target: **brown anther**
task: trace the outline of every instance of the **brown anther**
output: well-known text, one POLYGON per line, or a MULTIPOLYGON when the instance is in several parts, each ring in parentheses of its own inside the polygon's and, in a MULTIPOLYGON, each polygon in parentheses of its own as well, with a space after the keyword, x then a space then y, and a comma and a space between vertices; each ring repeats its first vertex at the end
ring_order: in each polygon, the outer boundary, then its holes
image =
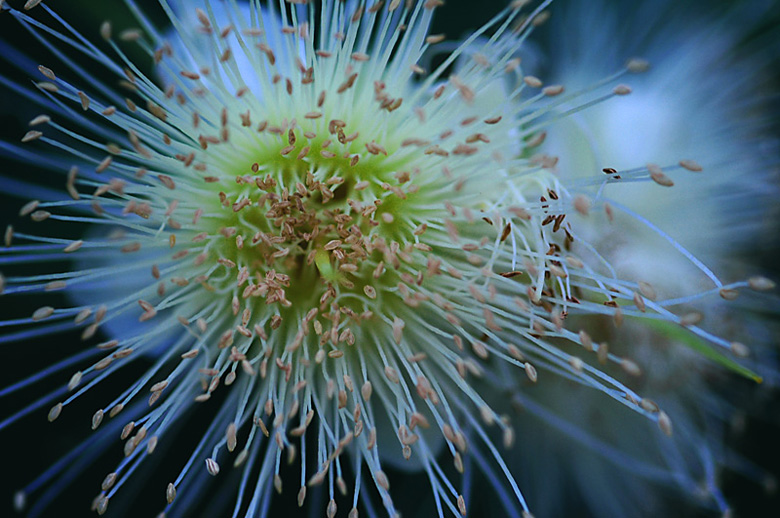
POLYGON ((620 96, 627 95, 631 93, 632 91, 631 87, 627 85, 623 84, 619 84, 613 88, 613 93, 620 96))
POLYGON ((690 171, 695 172, 700 172, 704 169, 698 163, 693 160, 688 159, 684 159, 679 162, 680 166, 690 171))
POLYGON ((627 62, 626 67, 629 72, 636 73, 642 73, 648 70, 650 66, 649 62, 643 59, 639 58, 633 58, 627 62))

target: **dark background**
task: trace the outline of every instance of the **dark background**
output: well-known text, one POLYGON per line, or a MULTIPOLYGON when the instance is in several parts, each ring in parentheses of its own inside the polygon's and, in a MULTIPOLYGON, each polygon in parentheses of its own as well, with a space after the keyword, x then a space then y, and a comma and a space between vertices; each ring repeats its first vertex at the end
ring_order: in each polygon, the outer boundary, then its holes
MULTIPOLYGON (((100 395, 90 392, 52 424, 46 422, 47 405, 8 429, 0 430, 0 440, 4 446, 2 480, 0 487, 0 516, 15 516, 10 505, 13 492, 33 478, 88 433, 91 413, 104 402, 100 395)), ((199 437, 185 430, 198 430, 206 418, 195 416, 178 438, 177 448, 166 449, 153 457, 158 464, 140 474, 109 507, 109 516, 123 515, 122 508, 131 509, 132 516, 154 516, 164 505, 164 488, 199 437)), ((0 388, 39 370, 41 357, 50 360, 64 358, 80 349, 79 338, 71 333, 0 346, 0 388)), ((776 394, 764 395, 763 414, 775 419, 748 419, 742 432, 727 431, 727 440, 742 454, 780 476, 779 431, 776 416, 780 416, 780 408, 776 394)), ((70 514, 73 509, 84 509, 83 516, 89 516, 87 508, 103 477, 122 456, 118 447, 95 459, 46 512, 44 516, 82 516, 70 514)), ((48 4, 96 42, 99 23, 108 17, 113 21, 116 31, 120 31, 127 16, 119 1, 51 0, 48 4)), ((499 0, 486 0, 476 3, 466 0, 451 0, 438 13, 432 32, 456 38, 482 25, 506 3, 499 0)), ((724 492, 738 517, 778 516, 780 500, 751 481, 727 472, 723 477, 724 492)), ((0 139, 15 142, 27 131, 26 122, 40 110, 3 91, 0 97, 0 139)), ((55 61, 7 16, 0 16, 0 41, 14 44, 35 61, 50 63, 55 61)), ((747 54, 768 41, 778 43, 777 28, 780 23, 780 9, 775 8, 772 15, 746 34, 738 50, 747 54)), ((14 395, 0 399, 0 416, 6 416, 65 382, 64 374, 14 395)), ((423 502, 430 499, 425 476, 390 473, 394 495, 404 494, 407 502, 423 502)), ((775 279, 780 278, 780 269, 776 260, 780 251, 780 241, 774 235, 751 258, 758 270, 773 273, 775 279)), ((1 158, 0 176, 34 175, 36 181, 60 186, 62 177, 28 165, 23 165, 1 158)), ((2 313, 30 314, 39 304, 34 297, 0 298, 2 313)), ((24 229, 15 212, 25 201, 2 193, 0 200, 0 223, 10 222, 24 229)), ((488 516, 492 505, 489 491, 478 491, 482 482, 478 480, 471 502, 471 517, 488 516)), ((681 2, 695 16, 700 10, 716 14, 721 9, 732 6, 735 2, 699 0, 681 2)), ((204 507, 192 516, 220 506, 219 487, 237 483, 228 476, 205 494, 204 507)), ((294 508, 295 491, 288 488, 275 505, 273 515, 294 508)), ((0 74, 23 83, 38 75, 19 73, 0 59, 0 74)), ((573 515, 585 516, 575 494, 562 488, 550 488, 564 498, 569 498, 573 515)), ((132 376, 143 371, 143 364, 125 371, 126 379, 112 380, 105 389, 121 390, 132 376)), ((680 516, 713 516, 708 512, 679 504, 680 516)), ((432 516, 432 510, 413 504, 405 516, 432 516)), ((139 3, 155 16, 160 25, 165 19, 152 1, 139 3)), ((543 46, 550 43, 542 26, 533 38, 543 46)), ((553 10, 565 8, 566 0, 554 3, 553 10)), ((767 91, 767 96, 777 96, 776 82, 775 89, 767 91)), ((771 121, 777 136, 777 120, 775 116, 771 121)), ((338 515, 346 516, 346 502, 338 515)), ((17 6, 24 2, 8 2, 17 6)))

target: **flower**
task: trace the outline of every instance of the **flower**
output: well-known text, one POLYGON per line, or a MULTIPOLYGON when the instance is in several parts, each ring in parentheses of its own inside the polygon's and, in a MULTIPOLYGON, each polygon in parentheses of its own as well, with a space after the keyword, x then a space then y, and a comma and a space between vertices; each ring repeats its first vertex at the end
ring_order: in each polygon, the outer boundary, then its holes
MULTIPOLYGON (((203 484, 234 469, 239 475, 230 491, 235 515, 266 516, 273 494, 291 486, 301 507, 311 492, 323 491, 329 518, 345 505, 351 518, 359 513, 395 515, 403 506, 392 490, 387 466, 407 465, 427 475, 436 515, 466 514, 467 466, 472 460, 492 483, 509 514, 531 513, 498 442, 511 449, 516 433, 499 394, 509 377, 513 390, 559 376, 595 391, 656 425, 654 438, 672 434, 672 419, 658 404, 627 386, 623 379, 640 371, 638 364, 569 324, 569 314, 588 320, 635 318, 646 325, 676 325, 709 342, 707 354, 743 372, 728 355, 742 356, 745 348, 699 328, 695 314, 676 311, 646 283, 618 277, 572 222, 574 215, 607 207, 598 192, 605 184, 666 179, 673 171, 700 169, 694 161, 590 175, 582 181, 555 173, 556 158, 536 151, 561 109, 583 97, 522 73, 518 53, 549 0, 526 12, 522 0, 508 6, 430 71, 419 66, 425 52, 445 38, 427 33, 439 1, 378 3, 297 1, 261 9, 258 3, 160 2, 174 33, 161 34, 133 1, 128 3, 140 27, 115 35, 109 22, 101 26, 101 47, 80 35, 51 9, 33 0, 22 10, 4 9, 40 39, 63 42, 69 49, 51 46, 60 66, 39 66, 34 92, 12 84, 9 88, 46 108, 18 144, 3 143, 3 151, 24 162, 42 161, 66 173, 66 195, 27 202, 19 213, 39 225, 36 233, 5 232, 3 298, 35 292, 40 308, 2 323, 21 330, 0 337, 5 342, 78 329, 85 344, 97 344, 1 391, 1 397, 76 367, 67 384, 2 422, 2 428, 45 405, 52 423, 133 364, 145 367, 129 386, 107 396, 90 421, 98 442, 119 432, 125 457, 104 479, 92 506, 100 514, 157 451, 176 442, 176 428, 190 412, 209 416, 209 424, 173 479, 158 490, 166 516, 193 513, 203 484), (90 57, 122 82, 122 93, 80 65, 90 57), (67 271, 25 269, 70 259, 67 271), (129 57, 131 49, 145 52, 156 72, 129 57), (295 467, 298 476, 282 478, 283 459, 295 467), (52 27, 38 22, 34 8, 53 18, 52 27), (50 291, 68 294, 60 306, 49 301, 50 291)), ((687 257, 714 285, 685 296, 684 303, 694 305, 705 295, 772 286, 760 277, 725 284, 691 255, 687 257)), ((44 484, 60 487, 70 460, 89 455, 89 440, 17 494, 17 508, 44 484)), ((616 79, 646 69, 646 62, 634 59, 600 84, 611 98, 631 91, 616 79)))
MULTIPOLYGON (((683 171, 654 178, 659 185, 619 181, 602 192, 609 203, 629 210, 587 215, 573 223, 583 238, 607 259, 621 277, 651 283, 659 298, 672 299, 706 289, 708 271, 698 269, 691 256, 723 275, 735 278, 754 267, 755 254, 776 231, 777 219, 771 215, 778 188, 771 175, 778 161, 778 147, 765 131, 771 108, 767 92, 767 59, 751 49, 750 58, 741 57, 735 49, 762 16, 761 8, 733 9, 728 17, 716 18, 696 8, 694 20, 672 2, 622 9, 605 2, 570 2, 554 10, 546 28, 550 58, 538 51, 529 55, 554 78, 573 88, 588 88, 620 63, 626 53, 646 55, 653 69, 631 81, 631 94, 617 103, 602 103, 561 120, 545 140, 545 149, 558 157, 557 169, 563 181, 574 182, 590 177, 593 170, 625 170, 636 164, 670 161, 687 153, 700 158, 704 171, 683 171), (736 15, 754 17, 752 22, 733 24, 736 15)), ((666 514, 681 504, 652 498, 638 511, 635 495, 658 493, 658 486, 667 485, 693 500, 726 513, 730 506, 718 484, 724 467, 772 488, 775 479, 766 471, 743 461, 723 440, 723 431, 741 413, 750 411, 736 385, 705 358, 685 348, 691 338, 666 327, 650 328, 642 322, 628 321, 620 327, 592 321, 577 323, 630 353, 644 369, 632 386, 643 390, 674 415, 676 433, 672 440, 658 441, 647 435, 642 422, 624 413, 607 410, 595 394, 565 386, 538 391, 528 404, 544 404, 546 422, 564 434, 545 441, 550 426, 525 426, 526 438, 519 446, 526 464, 542 458, 549 467, 532 470, 534 481, 538 512, 547 515, 562 514, 561 501, 543 496, 546 487, 568 481, 598 517, 666 514), (615 452, 632 459, 627 471, 615 470, 615 452), (611 488, 612 498, 592 489, 600 483, 611 488), (583 454, 583 444, 597 445, 583 454)), ((770 336, 749 321, 751 317, 727 293, 699 301, 691 318, 703 318, 708 327, 751 344, 750 368, 773 382, 776 366, 770 336)))

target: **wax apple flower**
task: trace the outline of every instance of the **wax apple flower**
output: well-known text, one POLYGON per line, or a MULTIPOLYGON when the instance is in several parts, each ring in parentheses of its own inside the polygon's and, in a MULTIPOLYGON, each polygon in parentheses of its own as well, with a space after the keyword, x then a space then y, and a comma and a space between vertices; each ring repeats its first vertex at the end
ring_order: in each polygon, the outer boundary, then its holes
MULTIPOLYGON (((672 3, 651 6, 632 15, 603 3, 593 6, 574 1, 567 10, 562 8, 549 27, 556 51, 549 61, 550 74, 575 88, 585 88, 622 61, 621 53, 640 53, 650 61, 654 70, 632 82, 633 93, 621 103, 604 103, 563 120, 558 131, 549 134, 549 147, 556 150, 561 172, 571 177, 588 176, 590 170, 603 168, 626 169, 641 163, 666 163, 683 156, 696 156, 704 171, 700 174, 676 174, 663 183, 674 184, 674 188, 662 189, 629 182, 614 187, 616 198, 663 231, 710 267, 726 268, 739 250, 755 246, 756 237, 773 232, 777 220, 764 217, 771 210, 776 189, 771 176, 777 157, 777 143, 768 138, 766 127, 770 107, 768 72, 769 60, 758 51, 745 58, 736 52, 739 42, 761 18, 761 7, 735 9, 724 20, 700 13, 692 23, 685 8, 672 3), (583 28, 598 20, 608 28, 601 39, 583 28), (751 13, 754 23, 732 24, 729 19, 751 13), (615 38, 619 38, 621 51, 616 53, 615 38), (571 24, 576 18, 588 21, 582 24, 571 24), (675 14, 669 18, 660 14, 667 11, 675 14), (703 231, 703 224, 715 221, 703 231)), ((644 276, 663 295, 697 288, 695 275, 688 275, 690 262, 682 253, 672 265, 665 248, 646 238, 644 247, 633 241, 613 258, 618 271, 644 276), (656 260, 663 253, 667 261, 656 260)), ((613 239, 599 227, 591 235, 599 234, 601 240, 613 239)))
MULTIPOLYGON (((740 256, 750 258, 777 226, 770 214, 778 192, 770 176, 778 161, 777 143, 766 137, 766 119, 770 109, 764 88, 767 62, 758 52, 743 60, 735 52, 739 40, 751 27, 703 16, 698 10, 693 22, 673 3, 654 3, 645 10, 621 9, 606 2, 575 2, 555 11, 546 29, 551 43, 546 65, 552 76, 574 87, 586 88, 620 62, 625 51, 649 57, 652 70, 631 82, 633 92, 619 103, 604 103, 566 118, 547 136, 546 149, 560 158, 556 167, 563 181, 574 182, 600 169, 611 184, 598 192, 612 207, 611 212, 590 211, 572 223, 584 239, 597 248, 621 276, 652 284, 656 297, 685 299, 710 282, 691 257, 734 277, 751 268, 740 256), (701 164, 670 174, 656 172, 655 183, 637 182, 619 172, 636 164, 669 161, 689 153, 701 158, 701 164)), ((540 452, 562 459, 555 468, 532 470, 537 487, 526 496, 536 495, 542 509, 552 515, 562 512, 561 502, 544 491, 547 485, 567 481, 598 515, 630 516, 669 512, 659 500, 640 510, 628 495, 647 493, 663 483, 725 513, 729 506, 720 491, 718 474, 724 466, 771 486, 774 479, 761 469, 743 462, 723 443, 722 432, 736 412, 749 408, 729 391, 714 388, 734 381, 713 371, 711 363, 684 346, 698 345, 671 327, 651 327, 629 320, 619 328, 608 322, 579 322, 611 345, 623 346, 644 369, 631 386, 653 393, 666 409, 676 408, 674 440, 658 441, 644 433, 642 424, 621 412, 607 411, 599 399, 588 393, 575 394, 566 386, 539 391, 528 404, 545 402, 546 421, 569 435, 568 440, 525 440, 520 447, 533 445, 523 458, 532 463, 543 457, 540 452), (628 473, 613 469, 615 450, 634 460, 628 473), (592 489, 598 482, 614 489, 608 496, 592 489), (600 443, 593 452, 583 452, 582 443, 600 443)), ((730 329, 734 337, 751 344, 751 368, 772 380, 776 365, 766 337, 752 328, 728 291, 701 301, 685 320, 705 323, 712 329, 730 329)), ((526 431, 537 436, 551 433, 548 426, 534 430, 527 426, 526 431)))
MULTIPOLYGON (((54 48, 60 66, 41 66, 35 92, 15 89, 46 108, 22 140, 67 173, 65 198, 28 202, 20 213, 41 225, 40 235, 6 232, 4 296, 40 291, 41 308, 5 324, 24 328, 4 341, 77 327, 94 351, 46 370, 50 375, 79 364, 66 386, 30 407, 51 406, 47 417, 54 422, 85 394, 140 358, 152 359, 144 374, 94 413, 92 426, 98 436, 119 429, 126 458, 104 479, 93 505, 100 515, 149 455, 174 441, 173 426, 190 410, 211 415, 210 425, 175 479, 157 490, 166 515, 187 515, 205 479, 240 469, 233 515, 266 516, 274 491, 296 491, 299 506, 324 485, 330 518, 344 505, 350 518, 359 513, 395 515, 400 505, 384 467, 405 458, 427 475, 438 516, 467 514, 460 473, 471 454, 487 477, 504 480, 508 489, 497 488, 508 513, 530 512, 493 434, 509 449, 517 435, 493 394, 505 369, 530 381, 560 375, 592 389, 672 433, 669 414, 595 365, 583 362, 566 344, 582 345, 601 361, 632 373, 639 367, 566 324, 567 314, 631 316, 681 324, 726 352, 741 350, 654 301, 649 287, 615 277, 597 256, 575 257, 571 247, 584 245, 567 216, 587 208, 584 185, 568 184, 552 172, 554 157, 534 153, 557 109, 578 97, 521 72, 517 53, 547 1, 524 13, 521 1, 510 5, 432 71, 419 67, 424 52, 444 38, 427 32, 438 2, 393 2, 385 4, 280 2, 278 8, 235 3, 160 3, 177 34, 162 36, 131 0, 127 2, 141 27, 115 36, 108 22, 99 31, 113 52, 110 57, 41 5, 58 25, 48 28, 23 11, 8 12, 44 40, 50 36, 73 47, 77 60, 54 48), (84 76, 77 59, 91 58, 123 81, 125 95, 94 76, 63 80, 58 67, 84 76), (15 262, 41 263, 73 256, 69 271, 31 276, 13 271, 15 262), (87 225, 90 229, 74 240, 45 234, 51 221, 87 225), (141 48, 157 68, 151 75, 127 57, 127 48, 141 48), (46 303, 46 290, 65 290, 74 302, 62 308, 46 303), (294 480, 280 476, 283 461, 300 469, 294 480), (373 511, 376 493, 384 511, 373 511), (455 61, 457 74, 445 75, 455 61)), ((645 68, 634 60, 598 85, 608 97, 627 94, 627 86, 611 84, 624 74, 645 68)), ((55 467, 19 495, 20 508, 27 494, 60 473, 55 467)), ((25 161, 29 148, 7 143, 2 149, 25 161)), ((623 172, 626 178, 647 179, 655 169, 623 172)), ((713 275, 716 291, 748 286, 747 281, 724 285, 713 275)), ((33 382, 31 378, 2 391, 5 396, 33 382)))

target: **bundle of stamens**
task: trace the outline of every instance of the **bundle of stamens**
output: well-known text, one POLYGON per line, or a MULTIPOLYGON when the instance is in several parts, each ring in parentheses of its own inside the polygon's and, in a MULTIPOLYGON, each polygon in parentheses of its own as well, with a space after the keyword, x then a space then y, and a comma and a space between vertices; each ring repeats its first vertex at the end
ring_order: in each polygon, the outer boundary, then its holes
MULTIPOLYGON (((632 376, 641 367, 566 323, 568 313, 679 324, 710 343, 709 355, 741 355, 743 347, 701 329, 694 314, 675 312, 644 283, 617 278, 595 249, 586 258, 572 253, 574 243, 586 248, 568 215, 609 208, 589 188, 602 183, 605 173, 569 185, 554 174, 555 157, 536 152, 550 124, 591 104, 631 93, 618 79, 647 67, 638 59, 584 91, 573 93, 523 74, 517 53, 550 0, 523 11, 525 0, 511 3, 431 71, 420 68, 421 56, 444 37, 427 33, 439 1, 341 2, 187 2, 159 1, 173 27, 171 35, 159 33, 132 0, 125 0, 141 27, 115 35, 108 21, 99 31, 112 56, 79 34, 44 3, 27 2, 57 22, 51 28, 24 10, 3 9, 43 41, 58 40, 122 80, 123 91, 88 76, 72 83, 59 77, 57 67, 81 76, 81 64, 53 46, 60 66, 40 67, 34 92, 15 86, 16 91, 46 108, 19 145, 0 143, 0 150, 24 161, 33 153, 67 165, 66 197, 29 202, 19 214, 40 223, 40 236, 8 230, 2 258, 4 298, 24 293, 65 290, 72 302, 64 307, 43 306, 30 316, 1 323, 24 330, 0 337, 3 342, 77 328, 90 351, 45 371, 54 376, 76 366, 68 384, 3 422, 1 428, 37 408, 50 406, 49 422, 79 403, 79 398, 140 357, 150 361, 145 373, 94 413, 91 427, 99 434, 121 428, 125 459, 104 480, 92 507, 102 515, 114 496, 156 448, 171 445, 173 425, 190 409, 213 417, 178 476, 159 491, 166 516, 187 514, 204 479, 232 468, 242 470, 233 515, 266 516, 274 492, 295 491, 301 507, 312 489, 324 486, 328 518, 344 505, 350 518, 374 513, 375 492, 389 517, 399 512, 386 468, 406 459, 427 475, 437 515, 466 515, 468 504, 459 485, 466 455, 475 455, 483 472, 506 481, 497 487, 509 514, 531 514, 496 441, 510 449, 517 433, 488 386, 505 367, 534 383, 556 375, 601 392, 672 434, 672 419, 663 409, 607 372, 613 366, 632 376), (57 261, 71 258, 69 271, 29 276, 14 273, 18 263, 57 261), (51 221, 88 225, 91 229, 75 240, 46 236, 51 221), (151 75, 128 57, 129 48, 144 50, 157 69, 151 75), (298 466, 300 477, 282 480, 282 461, 298 466), (566 344, 580 346, 597 361, 585 361, 566 344)), ((699 167, 684 159, 679 165, 607 172, 611 182, 639 179, 665 183, 669 169, 699 167)), ((711 292, 771 288, 764 278, 724 284, 695 258, 690 259, 713 279, 714 288, 685 298, 690 305, 711 292)), ((19 493, 17 505, 23 508, 27 493, 63 474, 62 467, 48 472, 19 493)), ((32 377, 1 391, 4 396, 32 384, 32 377)))
MULTIPOLYGON (((645 423, 626 412, 606 411, 600 395, 559 383, 534 392, 510 390, 515 405, 542 418, 524 425, 524 439, 508 460, 526 466, 518 481, 539 515, 556 516, 568 512, 565 501, 545 497, 549 485, 564 485, 580 496, 596 516, 686 515, 676 497, 689 506, 708 506, 714 513, 742 515, 762 506, 756 499, 725 498, 737 490, 720 482, 730 476, 753 490, 763 487, 767 499, 775 499, 776 476, 766 458, 737 451, 739 440, 724 441, 723 429, 736 436, 751 428, 741 423, 768 420, 768 413, 742 390, 768 394, 777 381, 771 318, 776 316, 777 301, 767 294, 741 294, 729 288, 692 302, 687 296, 716 284, 690 258, 694 257, 722 278, 737 277, 753 268, 778 221, 771 213, 778 190, 773 171, 780 158, 775 137, 766 130, 773 116, 770 79, 772 52, 761 45, 737 45, 768 15, 756 6, 702 6, 697 3, 656 2, 639 6, 617 6, 609 2, 575 1, 553 7, 551 22, 534 36, 547 40, 553 59, 544 62, 545 70, 571 88, 586 87, 621 62, 626 51, 649 57, 653 69, 631 81, 632 95, 618 103, 604 103, 560 122, 542 147, 559 157, 557 168, 565 185, 585 181, 599 184, 592 170, 604 171, 597 193, 611 211, 590 210, 571 219, 581 239, 600 252, 620 277, 652 283, 653 295, 680 315, 680 325, 626 318, 619 327, 609 319, 571 318, 567 325, 581 326, 616 353, 630 356, 642 369, 631 370, 630 387, 652 398, 674 417, 675 433, 671 440, 658 440, 647 432, 645 423), (755 387, 695 352, 707 344, 684 330, 691 323, 731 338, 743 364, 766 381, 755 387), (681 160, 679 170, 662 169, 652 163, 665 163, 686 155, 699 157, 701 164, 681 160), (639 510, 632 494, 658 494, 639 510), (646 161, 648 172, 630 172, 625 169, 646 161), (612 498, 592 489, 598 485, 611 488, 612 498), (750 309, 759 305, 766 309, 761 319, 750 309), (623 469, 615 469, 614 458, 620 458, 623 469)), ((765 35, 767 42, 778 35, 776 28, 765 35)))

